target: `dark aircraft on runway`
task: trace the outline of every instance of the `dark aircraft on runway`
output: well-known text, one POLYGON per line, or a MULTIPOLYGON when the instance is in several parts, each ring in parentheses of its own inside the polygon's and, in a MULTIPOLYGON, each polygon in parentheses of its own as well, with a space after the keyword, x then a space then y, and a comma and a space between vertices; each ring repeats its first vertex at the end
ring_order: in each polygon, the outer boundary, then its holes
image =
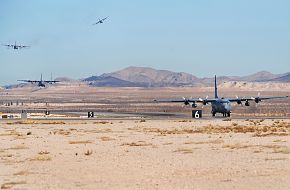
POLYGON ((37 86, 40 87, 44 87, 47 85, 45 85, 46 83, 51 84, 56 83, 61 81, 51 80, 42 80, 42 73, 41 76, 40 80, 18 80, 18 81, 31 83, 34 84, 32 83, 37 83, 37 86))
POLYGON ((1 45, 5 46, 9 48, 13 48, 14 50, 23 48, 27 48, 31 46, 21 45, 17 45, 15 41, 15 44, 3 44, 1 45))
POLYGON ((93 25, 101 24, 109 17, 104 17, 106 18, 100 19, 95 23, 93 25))
POLYGON ((287 98, 290 96, 286 96, 266 97, 259 97, 259 94, 257 97, 243 98, 235 97, 237 98, 220 98, 218 97, 217 86, 216 75, 215 78, 215 98, 212 99, 207 97, 205 98, 191 98, 189 99, 183 98, 183 100, 154 100, 157 102, 167 102, 183 103, 186 105, 191 105, 194 109, 195 107, 196 109, 197 105, 196 103, 200 103, 206 106, 209 102, 211 104, 212 110, 211 112, 213 117, 218 113, 222 113, 224 117, 230 117, 231 111, 231 102, 235 102, 238 104, 243 105, 242 101, 243 102, 245 102, 245 106, 250 106, 250 102, 248 101, 255 101, 253 102, 258 103, 263 100, 274 99, 283 98, 287 98))

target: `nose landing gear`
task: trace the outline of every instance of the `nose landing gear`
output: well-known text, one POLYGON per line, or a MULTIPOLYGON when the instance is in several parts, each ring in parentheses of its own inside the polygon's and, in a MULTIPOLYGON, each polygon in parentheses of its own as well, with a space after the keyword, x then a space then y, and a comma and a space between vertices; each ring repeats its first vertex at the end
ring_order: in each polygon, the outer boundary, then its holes
POLYGON ((223 113, 223 117, 230 117, 230 112, 225 113, 227 112, 223 113))
MULTIPOLYGON (((231 112, 226 112, 222 113, 223 115, 223 117, 230 117, 231 116, 231 112)), ((213 111, 211 112, 213 117, 215 117, 216 113, 216 112, 213 111)))

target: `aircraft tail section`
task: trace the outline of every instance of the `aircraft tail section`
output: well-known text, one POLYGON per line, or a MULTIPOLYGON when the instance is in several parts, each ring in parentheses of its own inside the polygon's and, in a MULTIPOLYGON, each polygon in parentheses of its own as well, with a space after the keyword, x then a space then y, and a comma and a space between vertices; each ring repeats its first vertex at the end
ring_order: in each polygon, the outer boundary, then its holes
POLYGON ((215 98, 219 98, 218 97, 217 84, 216 75, 215 76, 215 98))

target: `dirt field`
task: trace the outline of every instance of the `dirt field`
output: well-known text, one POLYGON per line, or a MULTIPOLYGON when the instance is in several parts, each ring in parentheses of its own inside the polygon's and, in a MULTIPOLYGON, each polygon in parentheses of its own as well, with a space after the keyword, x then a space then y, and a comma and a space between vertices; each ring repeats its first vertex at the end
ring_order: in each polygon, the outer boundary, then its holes
MULTIPOLYGON (((212 88, 196 88, 191 87, 177 88, 94 88, 79 84, 75 84, 71 86, 54 86, 44 89, 29 87, 0 91, 0 115, 9 114, 19 117, 22 109, 29 112, 29 120, 0 119, 0 181, 1 189, 17 189, 21 190, 40 189, 219 189, 285 189, 289 189, 290 183, 290 99, 283 99, 262 102, 257 107, 254 102, 248 107, 233 104, 232 118, 210 118, 210 106, 198 107, 203 110, 204 118, 200 120, 191 120, 191 107, 184 107, 180 104, 156 104, 153 99, 182 99, 182 97, 203 97, 214 94, 212 88), (88 111, 94 111, 97 116, 94 120, 84 119, 88 111), (44 110, 51 110, 51 115, 45 117, 44 110)), ((219 92, 220 96, 233 97, 256 96, 260 91, 262 96, 282 96, 289 95, 288 90, 235 89, 221 88, 219 92)))
POLYGON ((73 121, 35 120, 22 121, 18 120, 0 120, 0 163, 1 167, 0 174, 0 184, 2 189, 113 189, 248 189, 290 189, 290 119, 256 120, 213 119, 209 121, 205 120, 77 120, 73 121))

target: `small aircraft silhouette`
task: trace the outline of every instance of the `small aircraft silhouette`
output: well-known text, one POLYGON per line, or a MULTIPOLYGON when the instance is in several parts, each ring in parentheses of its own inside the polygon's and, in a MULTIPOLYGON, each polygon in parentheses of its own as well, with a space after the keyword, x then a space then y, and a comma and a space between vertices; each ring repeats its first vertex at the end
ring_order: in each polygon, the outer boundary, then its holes
POLYGON ((21 45, 17 45, 15 41, 15 44, 3 44, 1 45, 5 46, 9 48, 13 48, 14 50, 23 48, 27 48, 31 46, 21 45))
POLYGON ((42 73, 41 76, 40 80, 16 80, 18 81, 31 83, 34 84, 32 83, 37 83, 37 86, 40 87, 45 87, 45 83, 51 84, 56 83, 61 81, 51 80, 49 80, 45 81, 47 80, 42 80, 42 73))
POLYGON ((102 24, 108 17, 109 16, 106 17, 102 19, 100 19, 95 23, 92 25, 102 24))

